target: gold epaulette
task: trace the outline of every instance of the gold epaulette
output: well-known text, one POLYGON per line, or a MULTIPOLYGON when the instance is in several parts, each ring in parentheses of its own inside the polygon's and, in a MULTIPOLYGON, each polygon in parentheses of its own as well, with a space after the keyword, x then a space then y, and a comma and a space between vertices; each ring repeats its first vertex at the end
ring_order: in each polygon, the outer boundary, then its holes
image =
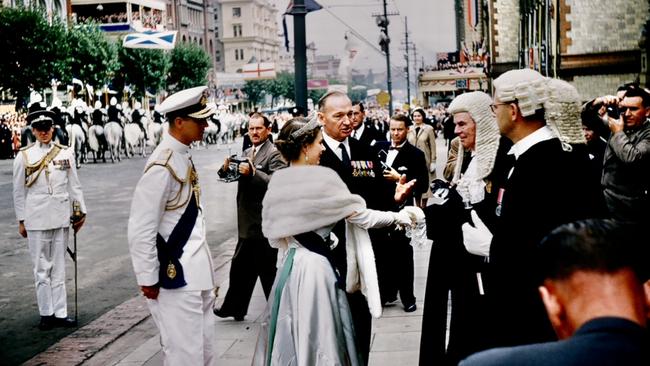
POLYGON ((35 144, 36 143, 32 143, 26 146, 21 148, 20 151, 23 151, 28 149, 34 146, 35 144))
POLYGON ((173 154, 173 150, 169 149, 166 149, 161 152, 161 159, 156 160, 149 163, 146 167, 144 171, 145 173, 154 166, 161 166, 167 169, 171 173, 172 177, 180 183, 183 184, 187 182, 187 179, 181 179, 178 175, 170 165, 169 162, 173 154))

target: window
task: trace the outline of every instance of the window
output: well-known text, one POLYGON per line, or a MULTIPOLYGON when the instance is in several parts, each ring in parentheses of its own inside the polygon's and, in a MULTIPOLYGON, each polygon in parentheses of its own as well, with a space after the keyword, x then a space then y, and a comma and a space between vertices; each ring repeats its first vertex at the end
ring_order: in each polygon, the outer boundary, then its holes
POLYGON ((220 50, 216 50, 215 53, 215 58, 216 62, 220 62, 221 60, 221 54, 220 50))
POLYGON ((233 24, 233 37, 241 37, 242 35, 242 25, 240 24, 233 24))
POLYGON ((235 49, 235 60, 239 60, 240 59, 239 56, 239 49, 235 49))
POLYGON ((242 49, 239 50, 240 54, 240 60, 244 60, 244 50, 242 49))
POLYGON ((239 7, 233 7, 232 10, 232 16, 235 17, 241 17, 241 8, 239 7))

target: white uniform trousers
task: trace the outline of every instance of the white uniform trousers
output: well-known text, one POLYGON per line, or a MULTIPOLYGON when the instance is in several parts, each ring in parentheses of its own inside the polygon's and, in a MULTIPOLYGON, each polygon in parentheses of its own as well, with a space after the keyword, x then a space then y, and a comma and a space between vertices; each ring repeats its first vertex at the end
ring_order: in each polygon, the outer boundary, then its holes
POLYGON ((215 317, 212 311, 215 298, 213 290, 197 291, 167 290, 162 288, 156 300, 146 299, 154 321, 159 329, 164 362, 164 366, 181 366, 190 365, 194 366, 207 365, 212 365, 216 364, 215 335, 215 317))
POLYGON ((36 293, 40 316, 49 316, 54 315, 59 318, 67 318, 67 302, 65 282, 65 254, 68 241, 69 227, 56 229, 46 230, 27 230, 27 236, 32 262, 34 266, 34 272, 36 293))

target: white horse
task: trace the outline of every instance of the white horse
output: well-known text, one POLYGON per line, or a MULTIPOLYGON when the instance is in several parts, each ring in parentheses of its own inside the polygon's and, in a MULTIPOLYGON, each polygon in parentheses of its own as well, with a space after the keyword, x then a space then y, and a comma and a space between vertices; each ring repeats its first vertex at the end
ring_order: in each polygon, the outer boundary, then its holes
POLYGON ((149 140, 150 144, 155 147, 156 146, 161 142, 163 134, 163 128, 161 123, 149 123, 147 128, 149 140))
POLYGON ((141 156, 146 156, 145 147, 145 142, 144 133, 136 123, 127 123, 124 130, 126 144, 125 149, 127 157, 130 157, 130 155, 135 155, 136 150, 136 146, 141 156))
POLYGON ((69 124, 65 126, 69 137, 69 146, 73 149, 75 156, 77 170, 81 167, 81 162, 86 163, 85 138, 84 133, 81 126, 77 124, 69 124))
POLYGON ((116 159, 121 162, 120 151, 120 147, 122 140, 123 130, 121 126, 118 122, 112 121, 107 123, 104 127, 104 134, 107 142, 108 148, 110 154, 111 160, 114 163, 116 159))
POLYGON ((206 145, 206 149, 207 148, 209 144, 215 144, 217 143, 219 131, 219 127, 213 122, 212 121, 208 121, 208 127, 204 130, 203 141, 206 145))
POLYGON ((106 137, 104 133, 104 128, 100 125, 94 125, 89 128, 88 135, 88 145, 90 150, 93 154, 93 160, 95 164, 98 158, 102 159, 104 163, 106 162, 105 153, 107 149, 107 144, 106 137))

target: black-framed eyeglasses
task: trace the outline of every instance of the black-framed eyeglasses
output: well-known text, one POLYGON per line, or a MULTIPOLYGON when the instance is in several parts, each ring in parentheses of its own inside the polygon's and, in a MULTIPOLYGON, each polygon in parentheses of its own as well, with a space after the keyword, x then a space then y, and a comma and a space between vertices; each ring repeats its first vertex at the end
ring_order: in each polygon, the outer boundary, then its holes
POLYGON ((512 102, 501 102, 499 103, 494 103, 490 104, 490 107, 493 113, 496 113, 496 107, 500 105, 506 105, 514 103, 512 102))

